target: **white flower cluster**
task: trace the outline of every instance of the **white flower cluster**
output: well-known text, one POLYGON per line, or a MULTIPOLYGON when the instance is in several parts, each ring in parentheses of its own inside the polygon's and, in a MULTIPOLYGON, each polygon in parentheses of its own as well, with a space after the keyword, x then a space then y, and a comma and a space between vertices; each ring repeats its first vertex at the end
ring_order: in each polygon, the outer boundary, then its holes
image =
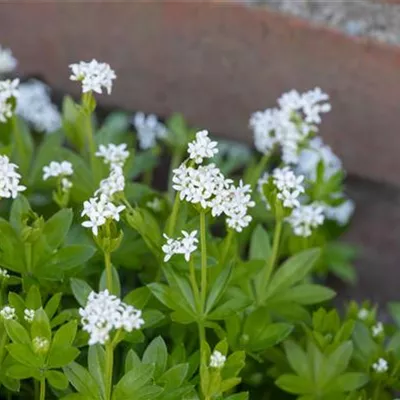
POLYGON ((32 323, 35 315, 35 310, 31 309, 25 309, 24 312, 24 318, 28 323, 32 323))
POLYGON ((110 331, 120 329, 130 332, 134 329, 140 329, 144 322, 141 311, 131 306, 124 303, 114 295, 109 294, 108 289, 99 293, 91 292, 88 298, 85 308, 80 308, 79 312, 81 316, 81 320, 84 330, 90 334, 89 345, 93 345, 99 343, 104 344, 110 339, 110 331))
POLYGON ((357 316, 360 320, 364 321, 368 318, 370 313, 368 309, 364 308, 361 308, 358 312, 357 316))
POLYGON ((292 170, 288 166, 283 168, 277 168, 273 171, 272 176, 273 182, 278 190, 277 198, 282 201, 283 207, 288 208, 295 208, 300 206, 299 197, 305 190, 302 184, 304 177, 303 175, 296 176, 292 170))
POLYGON ((379 322, 371 328, 372 336, 375 338, 381 336, 384 332, 384 327, 382 323, 380 322, 379 322))
POLYGON ((67 161, 57 162, 52 160, 49 165, 43 167, 43 180, 46 180, 50 178, 61 178, 62 190, 66 192, 72 187, 72 183, 67 177, 73 175, 73 167, 71 163, 67 161))
POLYGON ((139 147, 144 150, 151 148, 153 148, 156 144, 157 139, 161 139, 166 137, 168 133, 167 129, 164 124, 158 121, 157 117, 153 114, 149 114, 146 118, 145 113, 139 112, 134 115, 133 121, 132 121, 137 133, 139 143, 139 147))
POLYGON ((61 116, 55 104, 52 103, 50 96, 50 89, 47 85, 37 80, 33 79, 20 84, 19 89, 19 95, 16 109, 16 113, 33 126, 36 131, 48 133, 56 132, 61 126, 61 116))
POLYGON ((343 226, 347 225, 347 224, 354 213, 355 207, 355 202, 350 199, 346 199, 344 202, 337 206, 324 205, 324 211, 326 218, 330 220, 335 221, 338 225, 343 226))
POLYGON ((189 262, 191 254, 192 253, 197 250, 198 239, 197 238, 197 232, 196 230, 189 233, 183 230, 182 233, 183 237, 180 237, 176 239, 170 238, 164 233, 164 237, 168 240, 162 247, 163 252, 165 253, 164 262, 168 262, 173 255, 178 254, 183 254, 186 261, 189 262))
POLYGON ((13 112, 11 98, 17 98, 19 94, 18 88, 19 84, 19 79, 15 79, 13 80, 8 80, 0 81, 0 124, 1 122, 5 123, 11 117, 13 112))
POLYGON ((7 48, 2 48, 4 47, 0 46, 0 74, 4 74, 8 73, 12 71, 16 68, 17 64, 17 61, 12 54, 11 50, 7 48))
POLYGON ((320 226, 324 223, 324 207, 316 203, 312 203, 308 205, 301 205, 293 210, 291 214, 287 219, 291 226, 295 235, 304 237, 308 237, 312 235, 312 230, 320 226))
POLYGON ((123 166, 126 160, 129 156, 129 152, 127 149, 127 144, 123 143, 119 145, 117 145, 110 143, 106 145, 100 145, 98 151, 94 154, 98 157, 103 158, 104 164, 110 164, 111 167, 118 166, 123 166))
POLYGON ((5 269, 0 268, 0 279, 3 279, 4 280, 9 278, 10 276, 7 270, 5 269))
POLYGON ((379 358, 372 366, 373 369, 378 373, 383 373, 388 371, 389 366, 388 362, 384 359, 383 358, 379 358))
POLYGON ((299 150, 303 142, 307 139, 311 132, 317 132, 317 125, 321 122, 320 114, 330 111, 330 104, 326 102, 329 98, 328 94, 323 93, 319 87, 302 94, 293 90, 282 95, 278 100, 279 108, 266 109, 265 111, 259 111, 251 115, 249 125, 253 131, 256 150, 264 154, 270 154, 276 147, 280 147, 283 161, 287 164, 297 163, 299 150))
POLYGON ((9 158, 4 155, 0 155, 0 198, 16 198, 19 192, 24 191, 27 187, 20 185, 20 181, 21 175, 15 170, 19 167, 15 164, 10 162, 9 158))
POLYGON ((116 77, 115 71, 111 69, 109 64, 105 63, 101 63, 94 59, 89 62, 82 62, 76 63, 69 66, 72 71, 70 78, 73 81, 82 81, 82 92, 84 93, 92 91, 101 94, 103 89, 106 89, 107 93, 111 95, 112 86, 112 82, 116 77))
POLYGON ((124 204, 117 206, 112 203, 106 195, 102 194, 100 196, 92 198, 84 202, 84 208, 81 214, 82 217, 87 216, 89 220, 82 222, 82 226, 87 228, 91 228, 93 235, 97 236, 99 227, 105 224, 108 219, 112 219, 116 221, 120 220, 120 214, 125 208, 124 204))
POLYGON ((210 367, 220 369, 224 367, 226 360, 226 356, 225 356, 220 352, 216 350, 214 350, 210 357, 210 367))
POLYGON ((210 208, 213 216, 218 216, 224 213, 227 218, 227 225, 239 232, 251 222, 252 217, 247 214, 248 208, 255 205, 250 196, 251 189, 249 185, 244 185, 241 181, 238 187, 234 186, 231 179, 226 179, 220 170, 213 164, 201 165, 196 168, 188 167, 183 163, 179 168, 174 170, 173 181, 173 188, 178 191, 181 200, 185 200, 194 204, 198 204, 205 209, 210 208))
POLYGON ((6 320, 16 319, 16 309, 10 306, 4 306, 0 311, 0 317, 1 317, 6 320))
POLYGON ((196 133, 196 139, 188 144, 188 151, 190 159, 194 160, 196 164, 201 164, 204 159, 212 158, 216 154, 218 153, 217 142, 211 140, 208 136, 208 130, 203 130, 196 133))
POLYGON ((37 336, 33 338, 32 342, 33 348, 35 353, 45 353, 48 351, 50 344, 49 340, 48 339, 44 337, 37 336))
POLYGON ((125 143, 117 145, 111 143, 106 146, 100 145, 96 156, 103 158, 104 162, 110 165, 110 172, 109 176, 101 181, 99 187, 92 198, 84 202, 84 208, 80 216, 86 216, 90 219, 82 223, 83 227, 91 228, 94 235, 97 236, 99 227, 105 224, 108 219, 112 219, 116 221, 120 220, 120 214, 126 207, 123 205, 116 205, 112 202, 114 194, 123 191, 125 187, 125 178, 123 172, 123 167, 126 160, 129 156, 129 152, 126 150, 127 146, 125 143))

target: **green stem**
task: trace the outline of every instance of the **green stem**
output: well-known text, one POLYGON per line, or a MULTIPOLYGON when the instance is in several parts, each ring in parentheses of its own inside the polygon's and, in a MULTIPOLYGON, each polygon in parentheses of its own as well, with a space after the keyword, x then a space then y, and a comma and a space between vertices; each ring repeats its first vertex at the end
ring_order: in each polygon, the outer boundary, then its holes
POLYGON ((5 347, 7 343, 8 339, 8 337, 4 327, 4 324, 3 326, 3 332, 1 333, 0 342, 0 365, 1 365, 4 358, 5 352, 5 347))
POLYGON ((207 247, 206 240, 206 215, 205 211, 200 211, 200 232, 201 254, 201 309, 204 314, 205 311, 205 306, 207 290, 207 247))
POLYGON ((196 303, 197 311, 202 313, 200 296, 199 289, 197 283, 193 259, 191 259, 189 264, 190 274, 190 280, 195 299, 196 303))
POLYGON ((45 400, 45 395, 46 389, 45 378, 43 378, 45 377, 41 378, 40 383, 40 400, 45 400))
POLYGON ((27 271, 30 275, 32 272, 32 244, 28 242, 26 243, 25 244, 25 251, 27 271))
POLYGON ((221 267, 223 268, 224 264, 226 263, 226 259, 230 248, 231 246, 232 240, 234 235, 234 231, 231 229, 229 229, 227 235, 225 239, 225 242, 223 247, 222 256, 220 260, 221 267))
POLYGON ((264 275, 260 282, 262 291, 263 289, 264 291, 267 287, 276 263, 278 255, 280 241, 282 230, 283 224, 283 220, 277 220, 276 223, 274 233, 272 252, 271 256, 267 259, 264 271, 264 275))
POLYGON ((208 400, 210 398, 203 391, 203 387, 205 378, 204 373, 207 368, 207 364, 205 348, 204 344, 206 343, 205 328, 203 322, 201 321, 202 322, 198 322, 198 326, 200 345, 200 390, 203 394, 204 400, 208 400))
POLYGON ((172 237, 174 233, 176 223, 178 214, 179 207, 181 202, 179 194, 176 194, 172 210, 167 229, 167 236, 172 237))
POLYGON ((111 260, 111 256, 109 251, 105 251, 104 254, 105 266, 106 270, 107 284, 107 288, 110 293, 114 292, 113 291, 112 273, 111 260))
POLYGON ((171 162, 169 168, 168 190, 168 197, 172 203, 174 195, 174 191, 172 186, 173 182, 172 183, 173 174, 173 170, 177 168, 180 164, 182 160, 182 152, 180 151, 174 151, 172 155, 171 162))
POLYGON ((105 400, 110 400, 112 395, 112 388, 113 368, 113 360, 114 356, 113 351, 113 345, 110 343, 106 343, 105 347, 106 353, 105 377, 105 400))
POLYGON ((267 165, 267 163, 269 159, 269 155, 263 155, 253 172, 251 176, 250 181, 251 188, 254 188, 263 171, 264 171, 267 165))

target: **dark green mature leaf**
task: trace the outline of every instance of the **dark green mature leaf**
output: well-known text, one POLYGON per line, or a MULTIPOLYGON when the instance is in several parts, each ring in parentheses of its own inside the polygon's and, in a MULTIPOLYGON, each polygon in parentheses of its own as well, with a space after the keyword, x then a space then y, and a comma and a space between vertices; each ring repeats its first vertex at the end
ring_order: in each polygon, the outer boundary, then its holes
POLYGON ((261 225, 257 225, 252 234, 250 244, 250 248, 249 259, 252 260, 258 259, 259 260, 267 260, 271 253, 271 248, 270 239, 268 234, 266 230, 261 225))
POLYGON ((100 390, 103 397, 105 396, 105 385, 104 381, 105 371, 105 352, 103 348, 99 345, 89 346, 88 357, 88 368, 90 373, 95 380, 98 385, 100 390))
POLYGON ((60 303, 62 295, 62 293, 56 293, 56 294, 52 296, 50 300, 46 303, 46 305, 44 309, 50 320, 52 319, 52 318, 55 314, 56 313, 60 303))
POLYGON ((26 272, 26 266, 24 245, 11 225, 4 219, 0 218, 0 265, 8 269, 13 271, 22 273, 26 272))
POLYGON ((151 296, 151 292, 148 287, 144 286, 133 290, 126 295, 123 300, 126 303, 134 306, 135 307, 139 309, 143 309, 146 305, 151 296))
POLYGON ((219 300, 224 293, 228 286, 232 272, 232 264, 229 264, 219 275, 213 284, 207 298, 206 305, 206 313, 208 313, 219 300))
POLYGON ((55 389, 64 390, 68 387, 68 380, 66 376, 62 373, 58 371, 49 370, 45 372, 45 376, 51 386, 53 386, 55 389))
POLYGON ((320 249, 309 249, 311 250, 306 250, 293 256, 282 265, 273 276, 267 288, 266 298, 269 298, 285 289, 289 288, 296 283, 302 280, 312 269, 320 254, 320 249))
POLYGON ((55 214, 48 220, 46 222, 43 229, 43 234, 45 237, 47 243, 51 249, 57 249, 63 242, 70 228, 72 221, 73 213, 71 209, 62 209, 55 214))
POLYGON ((158 336, 149 344, 144 353, 142 358, 142 362, 146 364, 154 364, 154 378, 156 379, 164 373, 166 367, 168 355, 167 348, 165 343, 161 336, 158 336))
POLYGON ((28 200, 23 194, 19 194, 12 204, 10 211, 10 218, 9 216, 10 223, 14 230, 20 235, 22 234, 22 229, 26 226, 25 222, 28 217, 31 216, 32 210, 28 200))
POLYGON ((188 372, 189 366, 186 362, 185 364, 178 364, 174 366, 165 372, 157 381, 158 383, 163 384, 164 390, 168 391, 179 387, 183 384, 188 372))
POLYGON ((89 295, 93 290, 86 282, 80 279, 75 278, 71 278, 70 280, 71 288, 75 298, 82 307, 86 307, 87 299, 89 295))
POLYGON ((292 374, 284 374, 277 379, 275 383, 278 387, 285 391, 289 393, 296 394, 303 394, 312 393, 313 386, 312 382, 308 381, 302 377, 292 374))
POLYGON ((100 399, 101 397, 100 391, 98 385, 94 379, 86 369, 75 362, 72 362, 67 366, 63 368, 64 372, 72 386, 80 393, 93 399, 100 399))
POLYGON ((336 388, 344 392, 352 392, 360 388, 365 385, 370 380, 367 374, 356 372, 347 372, 337 378, 332 384, 332 388, 336 388))
MULTIPOLYGON (((120 297, 121 291, 121 285, 118 272, 114 266, 111 266, 112 276, 112 288, 110 292, 118 297, 120 297)), ((99 289, 101 291, 108 289, 107 278, 107 272, 105 268, 102 273, 100 278, 99 289)))
POLYGON ((232 316, 232 314, 236 313, 241 311, 251 304, 251 300, 246 296, 240 290, 236 288, 229 288, 223 296, 212 312, 208 314, 208 319, 213 320, 222 320, 232 316))

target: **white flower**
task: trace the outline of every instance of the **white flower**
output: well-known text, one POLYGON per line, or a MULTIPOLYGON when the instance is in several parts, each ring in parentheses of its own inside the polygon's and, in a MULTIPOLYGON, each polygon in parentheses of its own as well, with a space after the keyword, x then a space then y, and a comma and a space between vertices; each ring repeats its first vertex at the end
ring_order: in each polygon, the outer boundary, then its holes
POLYGON ((71 68, 72 72, 70 79, 74 81, 82 81, 82 92, 84 93, 92 91, 101 94, 103 89, 106 89, 108 94, 111 94, 112 86, 112 82, 116 77, 115 72, 111 69, 109 64, 105 63, 101 63, 94 59, 90 62, 81 62, 68 66, 71 68))
POLYGON ((32 342, 35 354, 36 353, 47 353, 48 349, 49 349, 50 343, 48 339, 44 337, 42 337, 36 336, 32 341, 32 342))
POLYGON ((168 241, 161 247, 165 255, 164 262, 168 262, 173 255, 178 254, 183 254, 186 261, 189 262, 192 253, 197 250, 198 239, 197 238, 197 230, 190 232, 182 231, 183 236, 176 239, 170 238, 165 234, 163 235, 168 241))
POLYGON ((344 202, 337 206, 324 206, 325 214, 326 218, 337 222, 340 226, 344 226, 348 223, 354 212, 355 208, 355 203, 350 199, 344 200, 344 202))
POLYGON ((384 333, 384 328, 382 323, 380 322, 379 322, 371 328, 372 334, 373 337, 377 337, 384 333))
POLYGON ((12 108, 11 104, 4 101, 0 98, 0 122, 5 123, 12 115, 12 108))
POLYGON ((16 319, 16 313, 15 308, 8 306, 4 306, 0 311, 0 317, 1 317, 6 320, 16 319))
POLYGON ((383 358, 379 358, 372 366, 373 369, 378 373, 383 373, 387 371, 388 371, 389 366, 388 362, 384 359, 383 358))
POLYGON ((18 192, 26 190, 25 186, 19 184, 21 176, 16 170, 19 167, 15 164, 11 163, 8 157, 4 155, 0 155, 0 198, 17 198, 18 192))
POLYGON ((317 176, 317 169, 319 162, 323 161, 324 167, 324 179, 328 179, 333 175, 342 169, 342 163, 339 157, 334 154, 330 147, 323 142, 322 138, 317 137, 310 140, 307 147, 300 151, 296 168, 296 172, 305 175, 309 180, 315 181, 317 176))
POLYGON ((0 74, 4 74, 8 73, 12 71, 16 68, 17 64, 17 61, 12 54, 11 50, 7 48, 2 48, 0 45, 0 74))
POLYGON ((62 177, 71 176, 73 173, 73 167, 71 163, 67 161, 58 162, 54 161, 51 161, 49 165, 43 167, 43 180, 46 180, 52 177, 62 177))
POLYGON ((161 206, 162 204, 159 198, 155 197, 152 201, 148 201, 145 206, 151 209, 155 212, 160 212, 161 210, 161 206))
POLYGON ((113 166, 109 176, 101 181, 99 189, 95 193, 95 195, 104 194, 107 198, 111 199, 114 194, 119 192, 123 192, 125 187, 125 179, 122 168, 118 165, 113 166))
POLYGON ((32 79, 27 82, 21 83, 19 87, 19 95, 16 109, 16 113, 32 125, 35 130, 40 132, 51 133, 57 130, 61 127, 61 116, 55 104, 52 103, 50 96, 50 88, 40 81, 32 79))
POLYGON ((365 308, 361 308, 358 313, 357 315, 360 320, 366 320, 368 318, 369 314, 369 310, 365 308))
POLYGON ((19 79, 12 80, 8 80, 0 81, 0 122, 5 123, 12 115, 13 110, 12 105, 11 98, 18 98, 18 91, 19 79))
POLYGON ((71 181, 70 180, 66 178, 62 178, 61 181, 61 187, 63 192, 67 192, 71 189, 73 185, 71 181))
POLYGON ((212 140, 208 136, 208 130, 203 130, 196 133, 196 139, 188 144, 188 151, 190 159, 193 159, 197 164, 201 164, 203 161, 203 159, 211 158, 218 153, 217 142, 212 140))
POLYGON ((25 309, 24 312, 24 319, 29 323, 31 323, 33 321, 35 314, 35 310, 31 309, 25 309))
POLYGON ((166 137, 168 132, 164 124, 158 121, 157 117, 153 114, 151 114, 146 117, 144 113, 139 112, 134 115, 133 121, 137 134, 139 143, 139 147, 144 150, 152 148, 156 145, 156 140, 161 139, 166 137))
POLYGON ((85 308, 80 308, 79 312, 84 330, 90 334, 89 345, 93 345, 97 343, 104 344, 109 340, 111 331, 118 329, 123 329, 129 333, 134 329, 140 329, 144 322, 141 311, 131 306, 124 303, 114 295, 109 294, 108 289, 99 293, 91 292, 88 298, 85 308))
POLYGON ((226 356, 225 356, 220 352, 216 350, 214 350, 210 357, 210 367, 219 369, 223 368, 226 361, 226 356))
POLYGON ((312 230, 323 224, 324 220, 324 213, 323 215, 324 208, 318 204, 313 203, 308 205, 302 205, 299 207, 294 209, 291 214, 287 219, 291 226, 295 235, 305 237, 311 236, 312 230))
POLYGON ((90 219, 83 222, 82 225, 87 228, 91 228, 93 235, 98 236, 98 228, 105 224, 108 219, 112 219, 118 222, 120 218, 119 214, 125 209, 124 205, 115 206, 103 193, 98 197, 94 197, 84 202, 84 208, 81 214, 82 217, 86 216, 90 219))
POLYGON ((110 165, 111 167, 120 166, 122 167, 126 160, 129 156, 129 152, 127 150, 127 144, 123 143, 119 145, 116 145, 112 143, 107 144, 109 145, 100 145, 98 151, 94 154, 98 157, 103 158, 105 163, 110 165))
POLYGON ((7 270, 5 269, 0 268, 0 279, 3 279, 4 280, 9 278, 10 276, 7 270))

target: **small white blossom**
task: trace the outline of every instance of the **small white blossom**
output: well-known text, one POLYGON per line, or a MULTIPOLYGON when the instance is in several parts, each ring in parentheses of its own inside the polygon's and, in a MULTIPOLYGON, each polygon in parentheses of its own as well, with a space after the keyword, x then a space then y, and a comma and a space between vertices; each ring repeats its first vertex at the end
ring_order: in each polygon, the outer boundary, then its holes
POLYGON ((311 236, 312 230, 322 225, 324 221, 324 213, 323 215, 324 208, 318 204, 314 203, 307 205, 302 205, 299 207, 294 209, 291 214, 287 219, 292 227, 293 231, 296 236, 307 237, 311 236))
POLYGON ((193 252, 197 250, 198 239, 197 238, 197 230, 190 232, 182 231, 183 236, 176 239, 170 238, 165 234, 163 235, 168 241, 161 247, 165 255, 164 262, 168 262, 173 255, 178 254, 182 254, 187 262, 190 262, 190 257, 193 252))
POLYGON ((0 46, 0 74, 4 74, 12 72, 16 67, 17 65, 17 61, 12 54, 11 50, 0 46))
POLYGON ((166 137, 168 133, 167 129, 164 124, 158 121, 157 117, 153 114, 151 114, 146 117, 144 113, 139 112, 134 115, 133 121, 137 134, 139 143, 139 147, 144 150, 151 148, 153 148, 156 144, 157 139, 161 139, 166 137))
POLYGON ((61 187, 63 192, 67 192, 71 189, 73 185, 71 181, 70 180, 66 178, 62 178, 61 181, 61 187))
POLYGON ((87 228, 91 228, 93 235, 98 236, 98 228, 105 224, 108 219, 112 219, 118 222, 120 218, 120 214, 126 207, 123 205, 116 206, 112 203, 109 200, 103 193, 98 197, 94 197, 84 202, 84 208, 81 214, 82 217, 87 216, 89 220, 83 222, 82 225, 87 228))
POLYGON ((15 308, 8 306, 4 306, 0 311, 0 317, 1 317, 6 320, 16 319, 16 313, 15 308))
POLYGON ((101 63, 94 59, 90 62, 81 62, 73 64, 69 66, 72 71, 70 78, 73 81, 82 81, 82 93, 93 91, 102 95, 103 88, 106 89, 108 94, 111 94, 113 80, 117 77, 113 69, 111 69, 109 64, 105 63, 101 63))
POLYGON ((51 133, 57 131, 61 126, 61 116, 55 104, 52 103, 50 96, 50 88, 40 81, 32 79, 19 85, 19 95, 16 109, 16 113, 32 125, 35 130, 40 132, 51 133))
POLYGON ((54 161, 51 161, 49 165, 43 167, 43 180, 46 180, 53 177, 62 177, 71 176, 73 173, 73 167, 71 163, 67 161, 58 162, 54 161))
POLYGON ((384 359, 383 358, 379 358, 372 366, 373 369, 378 373, 383 373, 388 371, 389 366, 388 362, 384 359))
POLYGON ((1 279, 5 280, 9 278, 10 276, 7 270, 5 269, 0 268, 0 279, 1 279))
POLYGON ((127 144, 123 143, 119 145, 116 145, 112 143, 107 144, 109 145, 100 145, 98 150, 95 154, 96 156, 104 159, 104 164, 110 164, 111 167, 119 166, 122 167, 126 160, 129 156, 129 151, 127 151, 127 144))
POLYGON ((11 117, 13 112, 11 98, 18 98, 18 91, 19 79, 15 79, 13 80, 8 80, 0 81, 0 122, 5 123, 11 117))
POLYGON ((144 322, 141 311, 131 306, 124 303, 114 295, 109 294, 108 289, 99 293, 91 292, 88 298, 85 308, 80 308, 79 312, 84 330, 90 334, 89 345, 93 345, 97 343, 104 344, 110 339, 110 334, 112 330, 121 329, 130 332, 134 329, 140 329, 144 322))
POLYGON ((377 337, 383 334, 384 332, 384 328, 382 323, 380 322, 379 322, 371 328, 372 334, 373 337, 377 337))
POLYGON ((113 195, 119 192, 123 192, 125 187, 125 179, 122 168, 118 165, 114 165, 111 169, 110 175, 105 179, 101 180, 99 189, 95 192, 95 196, 100 194, 104 194, 107 198, 112 199, 113 195))
POLYGON ((21 175, 15 170, 19 167, 15 164, 10 162, 8 157, 4 155, 0 155, 0 198, 17 198, 18 192, 23 191, 27 188, 20 184, 21 175))
POLYGON ((145 206, 151 209, 155 212, 160 212, 162 204, 159 198, 155 197, 152 201, 148 201, 145 206))
POLYGON ((50 343, 48 339, 44 337, 40 337, 38 336, 33 338, 32 342, 35 354, 36 353, 47 353, 48 349, 49 349, 50 343))
POLYGON ((350 199, 344 200, 344 202, 337 206, 324 206, 324 211, 326 218, 337 222, 341 226, 345 226, 350 220, 354 212, 355 208, 355 203, 350 199))
POLYGON ((203 130, 196 133, 196 139, 188 144, 188 151, 190 159, 193 159, 197 164, 201 164, 203 161, 203 159, 211 158, 218 153, 217 142, 211 140, 208 136, 208 130, 203 130))
POLYGON ((35 310, 31 309, 25 309, 24 312, 24 319, 29 323, 31 323, 33 321, 35 314, 35 310))
POLYGON ((223 368, 226 361, 226 356, 225 356, 220 352, 216 350, 214 350, 210 357, 210 367, 219 369, 223 368))
POLYGON ((366 320, 369 316, 370 313, 368 309, 364 308, 362 308, 359 310, 357 315, 360 320, 366 320))

